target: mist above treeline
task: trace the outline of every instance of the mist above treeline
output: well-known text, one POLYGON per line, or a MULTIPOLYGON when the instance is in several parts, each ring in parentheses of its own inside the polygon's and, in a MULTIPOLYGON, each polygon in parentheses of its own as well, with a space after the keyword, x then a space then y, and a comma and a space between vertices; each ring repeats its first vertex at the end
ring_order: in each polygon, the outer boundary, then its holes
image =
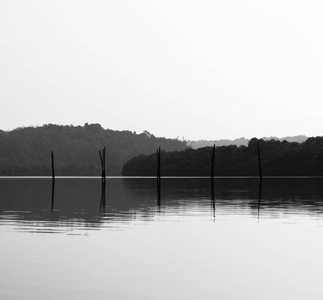
MULTIPOLYGON (((191 156, 200 155, 191 148, 198 148, 210 145, 217 145, 217 153, 223 152, 227 153, 226 160, 222 161, 230 170, 232 163, 225 163, 225 161, 236 159, 237 151, 246 151, 243 147, 248 148, 249 140, 243 138, 234 140, 204 141, 188 141, 155 136, 147 131, 140 133, 129 131, 117 131, 103 128, 100 124, 86 124, 82 126, 67 126, 50 124, 36 127, 24 127, 15 129, 11 131, 0 131, 0 176, 42 176, 51 175, 51 150, 54 154, 56 175, 67 176, 101 176, 101 169, 99 151, 106 146, 106 175, 121 175, 122 170, 127 161, 137 157, 150 157, 154 166, 150 172, 143 171, 146 167, 143 161, 130 174, 137 175, 144 174, 155 175, 155 162, 156 150, 160 147, 163 153, 163 159, 165 159, 165 153, 174 153, 168 155, 176 157, 177 163, 186 166, 176 173, 198 175, 209 173, 205 170, 210 166, 195 165, 196 171, 192 172, 182 171, 186 168, 192 168, 192 162, 187 161, 191 156), (244 144, 240 146, 239 142, 244 144)), ((299 143, 280 142, 277 137, 276 152, 285 155, 286 149, 294 149, 299 143), (277 147, 281 143, 285 148, 277 147)), ((293 137, 303 143, 307 138, 303 136, 293 137)), ((207 153, 207 162, 210 157, 207 153)), ((209 150, 198 150, 204 152, 209 150)), ((288 151, 289 155, 293 152, 288 151)))

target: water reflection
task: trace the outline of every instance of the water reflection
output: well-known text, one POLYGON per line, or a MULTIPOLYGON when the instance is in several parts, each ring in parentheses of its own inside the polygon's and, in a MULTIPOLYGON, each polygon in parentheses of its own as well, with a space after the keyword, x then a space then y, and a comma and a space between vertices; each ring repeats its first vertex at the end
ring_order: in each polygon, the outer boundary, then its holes
POLYGON ((161 178, 159 177, 157 177, 157 212, 160 213, 161 203, 161 178))
POLYGON ((105 179, 101 181, 101 193, 100 204, 100 208, 99 210, 101 214, 106 214, 106 178, 103 178, 105 179))
POLYGON ((260 212, 261 200, 262 184, 262 178, 260 178, 259 183, 258 198, 258 220, 259 222, 260 212))
POLYGON ((213 214, 213 221, 215 221, 215 198, 214 183, 214 179, 212 175, 211 178, 211 203, 213 214))
POLYGON ((0 225, 13 225, 22 230, 37 232, 66 232, 68 227, 70 231, 87 230, 95 230, 103 228, 120 229, 138 224, 155 221, 157 214, 166 220, 170 217, 185 216, 187 221, 215 221, 216 216, 230 216, 228 215, 255 217, 259 222, 262 218, 291 220, 298 222, 307 216, 316 220, 321 219, 323 210, 323 194, 322 179, 318 178, 304 179, 293 178, 267 179, 260 181, 252 178, 236 179, 217 179, 211 180, 203 178, 163 178, 163 183, 157 181, 157 196, 156 192, 156 178, 109 178, 103 183, 98 179, 56 179, 55 183, 48 179, 0 179, 0 225), (51 190, 51 202, 46 201, 51 190))
POLYGON ((52 194, 51 203, 51 212, 55 211, 54 210, 55 193, 55 179, 53 179, 52 182, 52 192, 51 196, 52 194))

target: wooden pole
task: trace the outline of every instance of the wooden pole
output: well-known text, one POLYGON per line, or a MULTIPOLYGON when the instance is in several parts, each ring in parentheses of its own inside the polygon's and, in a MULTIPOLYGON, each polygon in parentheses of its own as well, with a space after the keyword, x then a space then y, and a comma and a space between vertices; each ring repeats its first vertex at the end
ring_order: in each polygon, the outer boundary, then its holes
POLYGON ((103 159, 102 155, 104 154, 101 154, 101 150, 99 150, 100 161, 101 165, 101 181, 103 181, 102 173, 103 167, 103 159))
POLYGON ((210 153, 211 155, 211 200, 213 211, 213 217, 215 221, 215 204, 214 187, 214 172, 215 154, 215 145, 213 145, 212 152, 210 153))
POLYGON ((105 184, 106 180, 106 147, 104 147, 103 150, 103 173, 102 171, 103 181, 105 184))
POLYGON ((52 150, 51 152, 51 158, 52 172, 52 178, 53 182, 55 180, 55 176, 54 161, 54 155, 52 150))
POLYGON ((158 179, 157 177, 157 209, 158 213, 160 213, 161 201, 161 182, 160 178, 158 179))
POLYGON ((214 171, 215 155, 215 144, 212 149, 211 158, 211 178, 213 181, 214 175, 214 171))
POLYGON ((157 150, 157 208, 158 212, 160 212, 161 196, 161 164, 160 159, 161 157, 160 152, 161 154, 160 146, 157 150))
POLYGON ((157 151, 157 180, 160 180, 161 174, 161 169, 160 171, 161 167, 160 156, 160 151, 161 153, 160 146, 157 151))
POLYGON ((257 142, 258 158, 259 173, 259 177, 262 182, 263 175, 262 177, 262 169, 261 165, 260 150, 259 141, 257 142))
POLYGON ((104 182, 105 184, 106 178, 106 147, 105 147, 101 150, 99 150, 99 154, 101 163, 101 176, 102 182, 104 182))
POLYGON ((51 160, 52 176, 52 197, 51 208, 51 212, 53 212, 54 208, 54 201, 55 185, 55 176, 54 159, 54 154, 52 150, 51 152, 51 160))
POLYGON ((99 150, 99 153, 101 165, 101 176, 102 174, 103 159, 101 154, 101 150, 99 150))

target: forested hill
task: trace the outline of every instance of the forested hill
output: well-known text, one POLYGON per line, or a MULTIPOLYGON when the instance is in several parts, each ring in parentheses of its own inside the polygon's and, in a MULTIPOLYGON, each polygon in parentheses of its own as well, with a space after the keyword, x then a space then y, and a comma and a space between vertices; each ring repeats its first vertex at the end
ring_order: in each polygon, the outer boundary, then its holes
MULTIPOLYGON (((274 140, 267 141, 259 140, 263 175, 272 176, 284 175, 289 176, 300 176, 304 175, 311 176, 323 176, 323 137, 308 138, 304 143, 300 143, 274 140)), ((237 147, 236 145, 216 147, 214 174, 217 176, 255 176, 259 174, 258 164, 257 139, 253 139, 249 141, 248 146, 243 146, 237 147)), ((183 151, 169 152, 161 152, 161 176, 210 176, 211 172, 211 155, 212 147, 205 147, 197 149, 187 149, 183 151)), ((152 155, 141 155, 133 158, 126 163, 123 168, 122 174, 126 176, 135 175, 143 176, 156 175, 156 170, 157 166, 155 153, 152 155)))
POLYGON ((146 131, 140 134, 137 134, 130 131, 115 131, 107 129, 103 129, 99 124, 86 124, 83 126, 62 126, 49 124, 41 127, 29 127, 19 128, 8 132, 0 131, 0 175, 4 176, 11 175, 51 175, 51 160, 50 151, 54 151, 56 175, 101 175, 99 151, 106 146, 106 167, 107 175, 120 175, 123 164, 131 158, 140 154, 149 154, 155 152, 158 146, 167 151, 183 150, 187 148, 186 143, 175 139, 158 138, 146 131))

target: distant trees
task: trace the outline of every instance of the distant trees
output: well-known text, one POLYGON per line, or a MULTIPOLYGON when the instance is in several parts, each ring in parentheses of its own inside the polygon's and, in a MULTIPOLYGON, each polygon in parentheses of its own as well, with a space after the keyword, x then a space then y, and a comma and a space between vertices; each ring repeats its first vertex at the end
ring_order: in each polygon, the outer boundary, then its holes
MULTIPOLYGON (((264 176, 275 176, 279 175, 283 176, 318 176, 323 175, 323 137, 308 138, 304 143, 291 142, 274 140, 251 139, 247 146, 236 147, 235 145, 216 147, 215 152, 215 163, 214 172, 215 176, 254 176, 258 175, 257 143, 259 141, 261 153, 262 171, 264 176)), ((163 152, 161 156, 161 171, 163 176, 209 176, 211 168, 210 155, 212 147, 205 147, 194 150, 190 149, 173 152, 163 152)), ((156 159, 154 155, 140 155, 129 160, 123 167, 122 174, 126 176, 133 175, 139 175, 144 176, 155 175, 156 171, 156 159)))
POLYGON ((51 175, 50 151, 52 150, 55 154, 55 170, 57 175, 101 175, 101 170, 99 154, 99 150, 106 146, 107 175, 120 175, 123 164, 131 158, 140 154, 147 154, 154 153, 158 147, 169 151, 182 150, 187 148, 186 143, 173 139, 158 138, 148 132, 139 134, 134 133, 130 131, 116 131, 102 128, 100 124, 89 124, 87 123, 83 126, 62 126, 50 124, 39 127, 31 127, 19 128, 8 132, 0 131, 0 175, 51 175))
MULTIPOLYGON (((209 176, 211 166, 210 157, 211 147, 200 148, 195 150, 188 147, 184 141, 156 137, 147 131, 139 134, 129 131, 116 131, 102 128, 100 124, 86 124, 82 126, 62 126, 50 124, 39 127, 30 127, 18 128, 9 132, 0 130, 0 176, 17 175, 51 175, 50 150, 55 153, 55 167, 56 175, 101 175, 99 150, 106 146, 106 165, 107 175, 127 175, 156 175, 156 150, 161 147, 161 176, 209 176)), ((263 175, 323 175, 323 137, 312 137, 302 143, 273 140, 259 140, 260 145, 263 175)), ((233 145, 216 147, 214 172, 214 176, 227 175, 258 175, 257 145, 258 139, 251 139, 246 146, 239 146, 233 145)))
MULTIPOLYGON (((216 147, 223 146, 235 145, 239 147, 240 146, 248 146, 248 144, 250 140, 242 137, 237 139, 231 140, 227 139, 215 140, 205 140, 193 141, 187 140, 187 145, 194 149, 210 146, 211 146, 215 145, 216 147)), ((296 136, 290 136, 281 138, 275 137, 271 137, 269 138, 265 137, 261 139, 267 141, 271 140, 273 140, 284 141, 285 140, 289 142, 296 142, 301 143, 307 140, 307 137, 303 135, 300 135, 296 136)))

